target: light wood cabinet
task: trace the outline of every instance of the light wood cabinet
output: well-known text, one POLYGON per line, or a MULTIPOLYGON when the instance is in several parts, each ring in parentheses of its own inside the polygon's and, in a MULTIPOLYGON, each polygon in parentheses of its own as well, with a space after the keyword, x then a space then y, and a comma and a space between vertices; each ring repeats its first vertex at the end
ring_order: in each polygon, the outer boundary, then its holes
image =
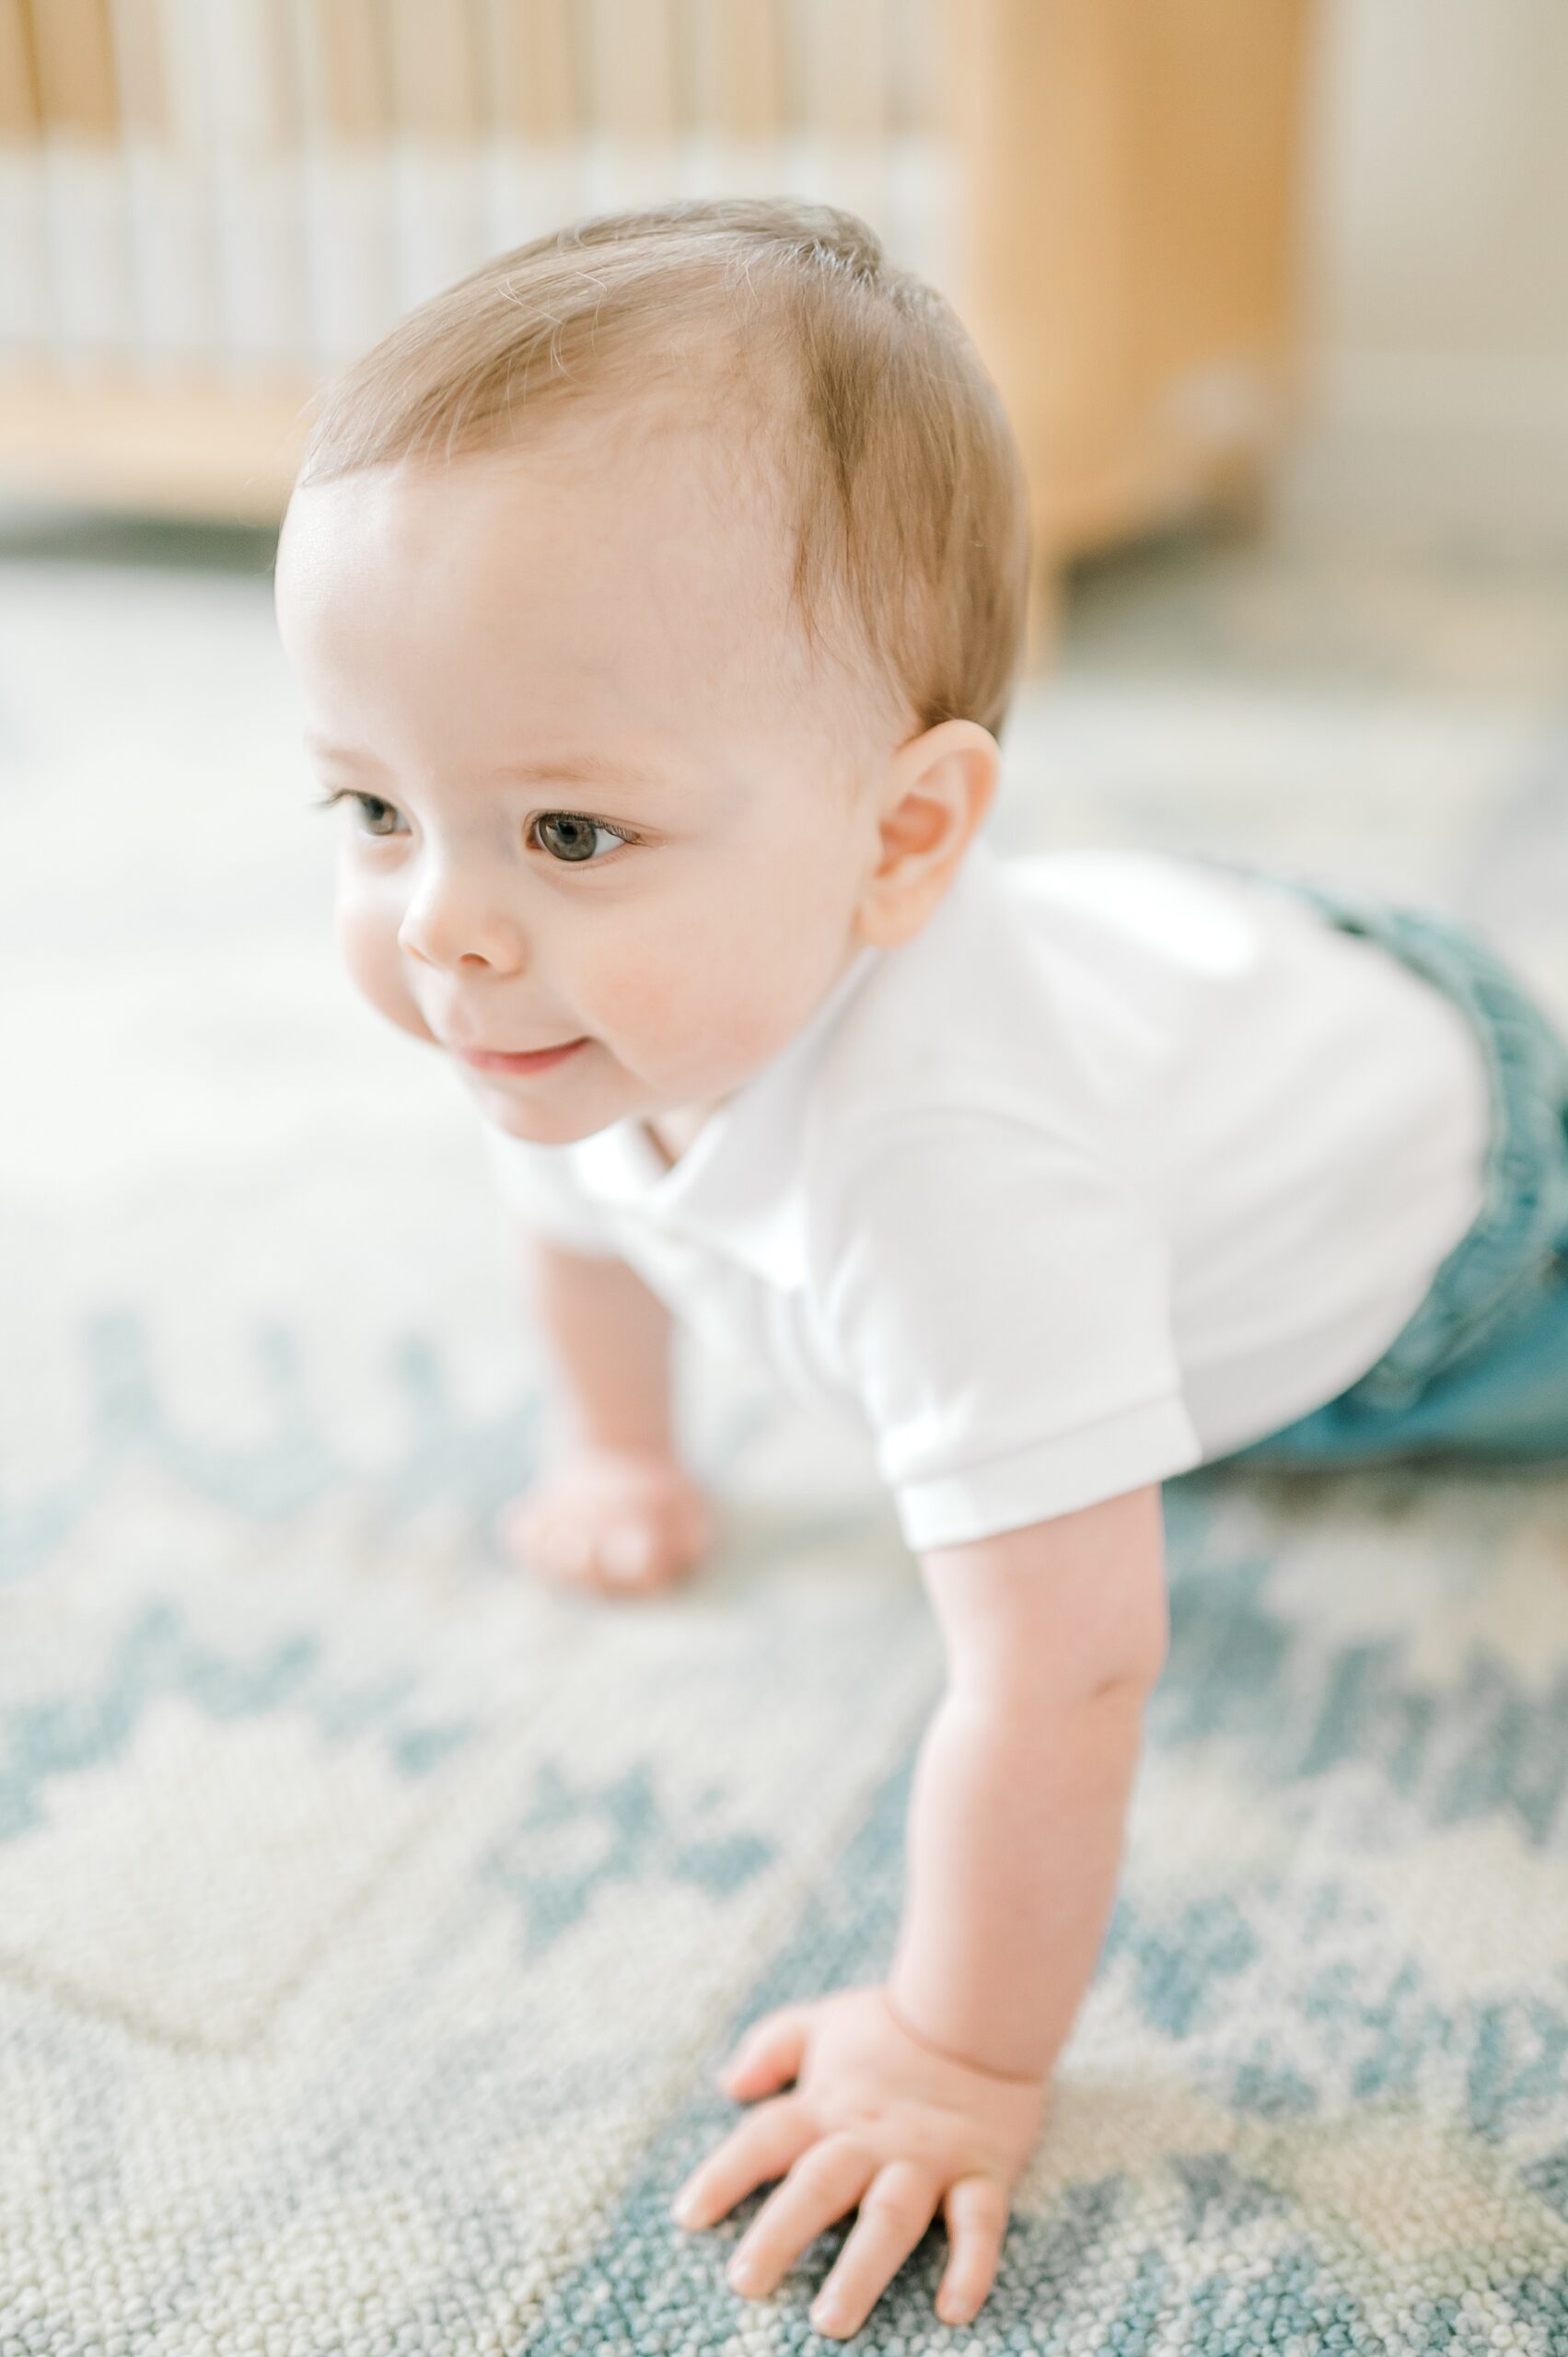
POLYGON ((1294 372, 1297 223, 1309 14, 1307 0, 954 0, 947 19, 956 150, 963 156, 968 198, 955 272, 967 319, 1000 385, 1027 456, 1042 567, 1218 501, 1236 507, 1254 503, 1288 422, 1294 372))

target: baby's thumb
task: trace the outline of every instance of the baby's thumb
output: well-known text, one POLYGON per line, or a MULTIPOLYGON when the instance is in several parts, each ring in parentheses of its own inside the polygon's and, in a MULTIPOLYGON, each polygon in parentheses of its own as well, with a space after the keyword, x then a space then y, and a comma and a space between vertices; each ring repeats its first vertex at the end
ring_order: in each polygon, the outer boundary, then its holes
POLYGON ((720 2075, 722 2084, 732 2096, 750 2097, 774 2091, 796 2077, 804 2054, 810 2008, 801 2005, 780 2008, 749 2027, 720 2075))

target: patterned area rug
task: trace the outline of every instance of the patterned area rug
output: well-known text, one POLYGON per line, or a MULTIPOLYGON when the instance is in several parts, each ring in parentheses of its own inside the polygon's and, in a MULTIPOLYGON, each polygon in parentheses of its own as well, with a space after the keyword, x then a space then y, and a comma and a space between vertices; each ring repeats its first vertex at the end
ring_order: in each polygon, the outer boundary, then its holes
MULTIPOLYGON (((198 575, 198 543, 15 553, 0 575, 0 1049, 8 1108, 0 1184, 0 2341, 3 2357, 372 2357, 828 2351, 806 2314, 847 2229, 824 2236, 771 2301, 740 2301, 723 2265, 761 2196, 695 2237, 668 2221, 671 2191, 735 2114, 713 2077, 744 2023, 775 2003, 881 1974, 897 1922, 908 1776, 942 1666, 918 1577, 855 1446, 782 1406, 747 1368, 687 1354, 680 1372, 692 1453, 723 1505, 715 1560, 680 1594, 620 1608, 533 1589, 498 1561, 487 1523, 549 1444, 534 1345, 515 1303, 468 1101, 449 1076, 353 1001, 329 940, 330 863, 254 558, 198 575)), ((1150 1725, 1118 1912, 984 2310, 959 2330, 934 2317, 946 2236, 935 2227, 852 2346, 884 2352, 1563 2352, 1568 2336, 1568 1479, 1394 1475, 1284 1482, 1199 1474, 1167 1492, 1176 1635, 1150 1725)), ((1241 556, 1163 562, 1089 586, 1059 683, 1019 714, 1003 838, 1191 842, 1443 899, 1483 918, 1568 1014, 1560 927, 1568 855, 1563 583, 1356 575, 1241 556)))

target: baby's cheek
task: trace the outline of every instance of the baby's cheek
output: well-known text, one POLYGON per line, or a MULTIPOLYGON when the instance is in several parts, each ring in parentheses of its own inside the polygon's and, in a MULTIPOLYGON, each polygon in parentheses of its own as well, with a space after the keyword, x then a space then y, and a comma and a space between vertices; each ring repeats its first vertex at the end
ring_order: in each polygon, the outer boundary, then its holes
POLYGON ((580 979, 576 992, 580 1012, 607 1038, 654 1039, 668 1037, 689 1022, 692 984, 690 970, 662 944, 655 949, 629 947, 611 958, 600 958, 591 976, 580 979))
POLYGON ((433 1039, 407 986, 406 963, 398 946, 395 922, 387 911, 350 891, 340 894, 336 911, 336 935, 344 967, 362 995, 385 1017, 420 1039, 433 1039))
POLYGON ((777 1051, 789 1029, 775 978, 749 967, 741 954, 726 962, 694 954, 676 973, 654 975, 636 996, 637 1021, 649 1042, 668 1043, 680 1061, 690 1060, 697 1086, 721 1076, 727 1085, 749 1074, 777 1051))
POLYGON ((620 944, 596 959, 592 972, 576 975, 575 1001, 585 1028, 605 1039, 633 1068, 675 1088, 701 1089, 745 1077, 772 1056, 798 1026, 801 983, 761 928, 730 928, 721 936, 687 919, 671 917, 655 938, 620 944))

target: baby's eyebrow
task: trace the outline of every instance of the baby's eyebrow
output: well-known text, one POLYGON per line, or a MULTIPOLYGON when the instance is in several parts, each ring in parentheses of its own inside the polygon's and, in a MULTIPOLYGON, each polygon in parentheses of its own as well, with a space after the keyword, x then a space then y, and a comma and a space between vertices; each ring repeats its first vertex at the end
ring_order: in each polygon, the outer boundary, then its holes
MULTIPOLYGON (((492 774, 535 785, 575 784, 613 787, 622 792, 641 787, 669 788, 680 781, 652 760, 642 758, 631 764, 588 751, 544 759, 501 763, 492 774)), ((355 764, 377 766, 376 758, 366 749, 354 746, 338 746, 308 733, 304 739, 309 749, 326 759, 355 764)))
POLYGON ((676 779, 653 761, 640 759, 631 765, 601 756, 585 753, 537 761, 502 763, 495 773, 529 784, 572 784, 611 786, 619 790, 646 786, 662 787, 675 784, 676 779))

